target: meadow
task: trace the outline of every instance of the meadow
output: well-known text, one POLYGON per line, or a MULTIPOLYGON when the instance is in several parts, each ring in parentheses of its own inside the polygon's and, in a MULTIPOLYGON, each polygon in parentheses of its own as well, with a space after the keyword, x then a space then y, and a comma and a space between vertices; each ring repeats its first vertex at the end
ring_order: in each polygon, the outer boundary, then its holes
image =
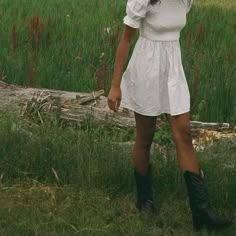
MULTIPOLYGON (((154 216, 140 215, 135 207, 135 188, 131 158, 132 149, 116 143, 133 139, 133 130, 124 131, 105 127, 97 127, 91 120, 87 120, 83 129, 75 130, 74 127, 61 128, 50 123, 39 126, 33 125, 9 113, 1 113, 0 120, 0 141, 1 145, 0 154, 0 235, 162 235, 169 236, 190 235, 235 236, 235 226, 223 231, 194 233, 192 229, 191 216, 183 177, 177 166, 173 144, 166 130, 156 141, 161 147, 154 150, 151 161, 153 168, 153 187, 155 204, 159 210, 159 214, 154 216)), ((235 187, 236 179, 236 140, 221 140, 203 151, 197 153, 200 164, 206 175, 210 197, 210 202, 214 210, 233 219, 236 217, 235 187)))
MULTIPOLYGON (((125 8, 126 0, 113 1, 105 0, 78 1, 72 0, 65 1, 61 0, 49 0, 34 1, 24 0, 20 1, 14 0, 10 1, 0 0, 1 15, 0 30, 1 34, 0 41, 1 48, 0 55, 0 78, 4 79, 9 82, 30 86, 79 91, 89 91, 104 87, 107 94, 111 79, 115 52, 122 30, 122 20, 125 14, 125 8)), ((192 98, 192 119, 198 120, 235 123, 236 117, 236 101, 235 97, 236 83, 236 44, 235 11, 234 0, 215 1, 209 0, 199 0, 194 2, 192 10, 188 16, 188 22, 181 36, 182 58, 192 98)))
MULTIPOLYGON (((226 230, 211 232, 203 231, 199 233, 193 232, 189 205, 182 175, 177 166, 174 147, 168 125, 156 132, 154 141, 161 147, 153 151, 151 160, 153 167, 153 184, 155 204, 160 211, 158 215, 150 217, 139 214, 134 206, 135 190, 131 158, 132 148, 116 144, 120 142, 133 141, 135 134, 133 129, 118 129, 114 127, 94 124, 92 117, 86 117, 82 128, 78 129, 73 126, 61 127, 54 119, 39 125, 18 116, 9 107, 0 111, 0 235, 123 235, 206 236, 234 236, 236 231, 235 225, 226 230)), ((115 51, 122 29, 122 19, 125 13, 125 0, 114 1, 106 0, 77 1, 73 0, 20 0, 0 0, 0 59, 0 78, 10 83, 15 83, 27 86, 41 87, 74 91, 90 91, 103 88, 108 92, 111 79, 115 51)), ((236 21, 234 9, 234 0, 200 0, 195 2, 188 16, 188 22, 181 36, 182 58, 192 97, 191 118, 195 120, 222 122, 227 122, 234 126, 236 122, 236 76, 235 72, 236 66, 236 21)), ((236 139, 220 140, 197 154, 200 164, 206 175, 211 203, 213 210, 230 217, 236 222, 236 185, 236 139)))

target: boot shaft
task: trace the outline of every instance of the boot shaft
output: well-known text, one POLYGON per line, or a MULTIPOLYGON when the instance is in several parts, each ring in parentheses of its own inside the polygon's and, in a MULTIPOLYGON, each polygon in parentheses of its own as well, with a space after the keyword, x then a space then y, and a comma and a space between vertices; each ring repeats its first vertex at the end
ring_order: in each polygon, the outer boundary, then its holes
POLYGON ((203 177, 203 174, 199 174, 188 171, 187 171, 185 172, 184 173, 184 177, 186 184, 189 198, 190 206, 192 210, 203 209, 209 207, 208 198, 208 190, 203 177))
POLYGON ((233 223, 229 220, 225 218, 217 216, 218 215, 213 214, 209 207, 208 194, 207 188, 205 183, 204 180, 203 175, 194 173, 187 171, 184 174, 184 176, 187 188, 189 199, 190 206, 192 213, 193 224, 196 231, 200 230, 204 227, 211 229, 223 228, 233 223))
POLYGON ((137 190, 137 198, 138 202, 143 203, 148 202, 146 201, 151 201, 153 200, 152 195, 151 175, 151 167, 149 167, 149 169, 146 175, 145 176, 140 174, 136 169, 134 169, 134 173, 137 190))

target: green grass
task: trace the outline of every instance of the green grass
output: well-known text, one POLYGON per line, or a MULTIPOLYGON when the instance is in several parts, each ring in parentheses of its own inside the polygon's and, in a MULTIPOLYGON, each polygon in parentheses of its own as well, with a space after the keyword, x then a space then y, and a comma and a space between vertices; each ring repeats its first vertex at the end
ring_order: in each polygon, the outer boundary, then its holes
MULTIPOLYGON (((139 215, 134 205, 135 197, 135 189, 131 159, 131 149, 114 143, 121 141, 132 140, 133 134, 129 132, 103 127, 97 127, 90 121, 83 129, 77 130, 73 128, 61 128, 51 123, 40 126, 34 125, 7 113, 1 113, 0 120, 0 141, 1 145, 0 152, 0 235, 7 235, 96 235, 211 235, 233 235, 235 229, 231 228, 225 231, 209 233, 204 231, 200 234, 195 234, 192 230, 190 211, 183 179, 181 174, 177 167, 173 145, 170 141, 165 151, 167 154, 165 158, 162 152, 156 149, 152 155, 153 175, 153 184, 155 200, 155 204, 161 212, 158 216, 148 218, 139 215)), ((211 202, 214 210, 228 216, 233 216, 233 206, 236 193, 235 182, 235 156, 236 140, 226 140, 217 143, 203 152, 197 153, 201 166, 206 172, 211 202)), ((168 135, 165 135, 163 140, 168 140, 168 135)))
MULTIPOLYGON (((89 117, 85 118, 82 129, 77 129, 73 126, 61 128, 55 118, 42 125, 31 123, 7 111, 0 113, 0 235, 172 235, 176 236, 189 235, 218 235, 231 236, 235 235, 235 226, 225 231, 209 233, 204 231, 198 234, 192 232, 191 216, 182 175, 177 167, 174 149, 168 127, 156 132, 154 141, 161 145, 162 149, 155 149, 152 157, 155 204, 160 211, 159 215, 151 218, 140 216, 134 207, 135 189, 131 159, 132 148, 114 144, 118 142, 132 141, 134 137, 134 130, 120 130, 110 126, 96 126, 89 117)), ((9 82, 40 87, 80 91, 89 91, 103 86, 108 92, 115 52, 119 37, 113 38, 114 32, 121 34, 122 20, 125 13, 125 0, 116 1, 104 0, 78 1, 48 0, 35 1, 23 0, 0 0, 1 17, 0 28, 0 46, 0 77, 9 82), (29 35, 30 22, 37 14, 39 18, 39 38, 29 35), (106 68, 101 71, 98 84, 95 78, 96 70, 101 67, 101 53, 106 57, 106 68), (111 34, 106 32, 106 28, 111 28, 111 34), (15 24, 16 32, 12 29, 15 24)), ((235 93, 236 89, 235 58, 236 46, 234 42, 236 35, 233 30, 234 15, 233 0, 200 0, 194 2, 193 8, 188 17, 188 23, 181 36, 182 57, 192 96, 192 119, 198 120, 229 122, 235 125, 236 115, 236 106, 235 93), (197 32, 199 27, 203 29, 201 34, 197 32), (198 86, 193 84, 198 80, 198 86)), ((213 209, 221 214, 233 217, 235 222, 236 170, 236 140, 232 139, 218 142, 204 151, 197 154, 201 167, 205 170, 213 209)))
MULTIPOLYGON (((1 204, 5 204, 1 208, 0 222, 1 226, 0 233, 4 235, 95 235, 164 235, 168 236, 173 235, 180 236, 197 235, 206 236, 233 235, 233 229, 209 233, 206 230, 198 234, 193 232, 191 226, 190 212, 185 197, 181 198, 172 195, 165 197, 159 193, 157 203, 160 208, 160 213, 158 216, 147 218, 138 214, 133 203, 133 195, 128 195, 120 194, 110 198, 109 194, 100 190, 101 189, 86 190, 76 187, 58 187, 46 185, 36 182, 23 186, 2 187, 0 191, 1 200, 1 204)), ((226 213, 225 210, 217 210, 222 213, 226 213)))
MULTIPOLYGON (((1 34, 0 41, 1 49, 0 74, 9 82, 40 87, 80 91, 90 91, 103 86, 107 92, 109 88, 114 60, 114 55, 122 28, 122 19, 125 14, 125 0, 114 1, 106 0, 76 1, 50 0, 33 1, 25 0, 20 1, 16 0, 9 1, 0 0, 1 16, 0 28, 1 34), (29 29, 32 18, 38 14, 42 27, 42 31, 37 31, 35 26, 36 33, 39 32, 38 43, 33 39, 38 37, 29 37, 29 29), (99 83, 96 82, 95 76, 97 69, 102 67, 101 57, 104 52, 106 65, 98 77, 99 83), (12 36, 12 29, 15 24, 17 33, 12 36), (111 29, 111 33, 106 32, 107 27, 111 29), (15 47, 15 52, 11 48, 12 43, 15 47), (35 58, 31 59, 34 52, 35 58)), ((194 1, 194 6, 188 17, 188 23, 181 36, 181 43, 183 54, 183 61, 192 97, 192 118, 196 120, 229 122, 235 125, 236 115, 236 102, 235 97, 236 83, 235 76, 236 46, 235 42, 236 36, 233 27, 235 21, 234 10, 234 0, 215 1, 209 0, 194 1), (204 27, 202 33, 196 33, 200 23, 204 27), (194 85, 194 80, 198 82, 198 86, 194 85), (187 33, 190 37, 188 42, 187 33)))

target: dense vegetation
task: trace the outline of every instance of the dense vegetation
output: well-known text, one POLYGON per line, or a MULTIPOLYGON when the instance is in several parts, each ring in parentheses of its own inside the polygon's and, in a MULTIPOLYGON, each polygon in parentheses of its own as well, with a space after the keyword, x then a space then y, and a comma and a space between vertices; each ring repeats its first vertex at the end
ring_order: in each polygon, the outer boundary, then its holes
MULTIPOLYGON (((95 125, 91 117, 85 117, 84 126, 80 129, 70 126, 61 128, 55 118, 41 125, 24 119, 13 113, 10 108, 0 112, 0 235, 172 235, 176 236, 207 235, 235 235, 235 226, 227 230, 210 233, 206 231, 197 234, 192 231, 191 216, 182 175, 176 164, 174 146, 167 126, 156 132, 154 140, 159 146, 152 154, 154 196, 155 204, 160 211, 159 215, 149 218, 138 214, 134 205, 135 193, 130 147, 117 143, 134 140, 134 130, 122 130, 112 127, 95 125)), ((0 78, 8 82, 31 86, 80 91, 89 91, 100 88, 109 89, 116 47, 122 30, 122 19, 125 13, 125 0, 114 1, 106 0, 77 1, 73 0, 42 0, 38 1, 18 0, 0 0, 0 46, 0 78)), ((181 36, 182 57, 192 97, 192 119, 199 120, 229 122, 234 126, 236 118, 236 76, 235 72, 236 66, 236 28, 233 7, 234 0, 199 0, 194 2, 193 8, 188 17, 188 23, 181 36)), ((236 172, 236 140, 221 140, 197 154, 201 167, 205 170, 213 209, 222 214, 235 218, 236 214, 236 172)))
MULTIPOLYGON (((86 91, 104 87, 108 91, 111 79, 115 51, 122 29, 122 18, 124 17, 126 0, 113 1, 107 0, 78 1, 72 0, 65 1, 61 0, 42 1, 14 0, 10 1, 0 0, 1 15, 0 30, 1 34, 0 41, 1 48, 0 53, 0 76, 9 82, 32 86, 81 91, 86 91)), ((181 36, 181 43, 184 66, 192 97, 192 118, 198 120, 235 123, 236 117, 236 101, 235 97, 236 83, 236 43, 235 45, 236 35, 234 11, 234 0, 214 1, 199 0, 194 2, 194 6, 188 16, 188 22, 181 36)))

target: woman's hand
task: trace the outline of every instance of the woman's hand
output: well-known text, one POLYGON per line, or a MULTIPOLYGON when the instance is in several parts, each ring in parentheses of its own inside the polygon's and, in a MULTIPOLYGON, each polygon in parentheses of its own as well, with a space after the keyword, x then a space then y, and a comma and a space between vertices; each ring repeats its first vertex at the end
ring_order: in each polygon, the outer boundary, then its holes
POLYGON ((107 98, 109 108, 115 112, 117 112, 119 108, 121 100, 121 91, 120 86, 112 86, 110 90, 108 96, 108 100, 107 98))

